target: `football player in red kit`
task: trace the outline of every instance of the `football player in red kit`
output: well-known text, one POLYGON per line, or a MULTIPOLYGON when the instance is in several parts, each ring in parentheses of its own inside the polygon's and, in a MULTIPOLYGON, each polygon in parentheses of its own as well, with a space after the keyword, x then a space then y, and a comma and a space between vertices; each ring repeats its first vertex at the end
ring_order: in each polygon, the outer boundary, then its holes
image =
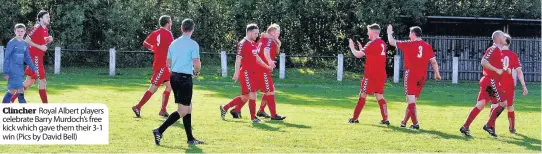
POLYGON ((406 41, 397 41, 392 37, 393 29, 392 25, 389 25, 387 30, 388 34, 388 38, 390 45, 394 46, 403 51, 404 55, 404 84, 405 94, 407 97, 408 104, 403 121, 401 123, 401 127, 405 127, 410 117, 412 120, 413 125, 409 128, 414 129, 419 129, 419 124, 417 119, 417 115, 416 102, 419 97, 422 90, 426 81, 427 71, 429 61, 432 65, 432 67, 435 74, 435 80, 440 80, 441 78, 436 58, 431 45, 421 39, 422 31, 420 27, 416 26, 410 28, 409 36, 410 40, 406 41))
POLYGON ((379 105, 382 117, 380 124, 384 124, 389 125, 390 123, 388 119, 386 101, 383 96, 387 76, 386 71, 386 58, 387 52, 386 47, 386 43, 379 37, 381 28, 378 24, 374 24, 367 26, 367 34, 370 40, 363 48, 359 42, 357 42, 360 50, 355 50, 354 43, 350 38, 349 43, 349 47, 355 57, 360 58, 366 55, 366 63, 364 69, 364 74, 360 87, 359 98, 353 114, 353 117, 349 119, 348 123, 359 123, 358 117, 365 105, 367 94, 375 94, 379 105))
MULTIPOLYGON (((283 120, 287 117, 276 114, 275 89, 273 80, 271 74, 272 70, 269 70, 263 67, 260 68, 258 81, 260 84, 260 91, 264 93, 261 100, 261 104, 259 109, 256 115, 259 117, 270 118, 273 120, 283 120), (268 115, 264 110, 266 106, 269 106, 269 110, 272 115, 268 115)), ((267 28, 266 32, 262 34, 258 42, 259 46, 261 46, 259 53, 259 55, 265 63, 274 68, 276 67, 275 62, 275 58, 277 53, 279 53, 280 45, 280 40, 278 39, 280 35, 280 28, 278 24, 272 24, 267 28)), ((230 111, 230 112, 234 118, 242 118, 240 113, 242 106, 236 106, 235 109, 230 111)))
MULTIPOLYGON (((50 16, 47 11, 41 10, 37 16, 37 24, 30 28, 29 32, 25 40, 29 46, 30 56, 34 64, 38 68, 34 73, 29 66, 26 69, 25 74, 28 75, 24 83, 24 89, 26 89, 33 85, 36 79, 38 79, 39 93, 42 103, 48 103, 46 91, 46 78, 44 65, 43 61, 43 57, 48 48, 47 49, 47 45, 53 41, 53 38, 49 35, 47 26, 50 24, 50 16)), ((11 103, 16 99, 12 98, 11 103)))
POLYGON ((501 31, 495 31, 492 35, 492 39, 494 44, 486 50, 484 56, 482 57, 481 64, 483 68, 483 76, 480 80, 479 84, 480 88, 479 94, 477 99, 477 103, 470 113, 464 125, 460 128, 460 132, 467 136, 471 136, 470 133, 469 127, 472 122, 479 113, 490 100, 491 100, 493 108, 490 113, 490 118, 487 123, 483 128, 486 131, 492 136, 496 136, 494 129, 495 121, 499 113, 506 104, 507 103, 503 88, 500 83, 504 70, 502 61, 503 57, 501 48, 506 45, 506 40, 505 33, 501 31))
POLYGON ((257 123, 262 121, 256 117, 256 103, 255 105, 256 94, 260 84, 258 78, 259 71, 262 67, 272 71, 273 68, 267 64, 262 60, 258 54, 260 47, 255 41, 259 34, 259 27, 255 24, 248 24, 246 30, 246 37, 238 43, 236 53, 237 54, 235 66, 235 72, 233 78, 235 81, 239 80, 241 88, 241 95, 235 98, 227 104, 220 106, 221 118, 224 120, 228 109, 235 106, 241 106, 245 104, 248 99, 249 103, 249 107, 252 122, 257 123))
POLYGON ((503 62, 503 67, 506 73, 503 73, 501 83, 502 87, 504 88, 505 94, 504 94, 507 99, 507 105, 506 107, 508 111, 509 129, 510 133, 516 133, 515 124, 514 100, 515 94, 515 89, 514 78, 511 71, 516 71, 517 77, 522 85, 523 91, 524 96, 528 94, 528 91, 524 79, 523 73, 521 69, 521 65, 520 60, 517 54, 510 50, 509 48, 511 44, 511 37, 506 33, 506 45, 502 48, 503 62))
POLYGON ((149 50, 153 51, 154 55, 153 71, 154 71, 153 75, 150 81, 151 85, 145 93, 142 98, 138 104, 132 107, 133 111, 137 117, 140 117, 141 108, 151 97, 158 89, 163 83, 166 87, 162 95, 162 106, 159 115, 165 117, 169 116, 166 109, 171 91, 172 90, 170 82, 171 71, 166 65, 167 56, 168 52, 168 48, 174 39, 171 31, 172 21, 170 16, 164 15, 159 18, 159 23, 161 28, 152 32, 145 40, 142 44, 149 50))

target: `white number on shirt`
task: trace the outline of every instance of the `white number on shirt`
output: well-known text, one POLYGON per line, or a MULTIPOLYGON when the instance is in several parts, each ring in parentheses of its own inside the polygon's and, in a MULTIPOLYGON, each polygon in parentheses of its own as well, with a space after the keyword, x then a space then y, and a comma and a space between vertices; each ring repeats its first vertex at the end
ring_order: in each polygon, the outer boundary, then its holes
POLYGON ((381 44, 382 50, 381 55, 385 55, 385 49, 384 44, 381 44))
POLYGON ((509 68, 509 57, 507 56, 505 56, 503 60, 503 68, 505 69, 509 68))
POLYGON ((420 46, 418 47, 419 51, 417 57, 419 58, 423 57, 422 56, 423 49, 422 46, 420 46))
POLYGON ((160 33, 157 37, 157 46, 160 46, 160 33))

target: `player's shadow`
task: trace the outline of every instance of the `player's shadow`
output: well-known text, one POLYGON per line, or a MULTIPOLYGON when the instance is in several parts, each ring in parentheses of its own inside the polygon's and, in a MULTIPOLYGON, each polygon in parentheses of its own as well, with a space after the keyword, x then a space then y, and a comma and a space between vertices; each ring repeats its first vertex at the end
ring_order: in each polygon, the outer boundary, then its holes
POLYGON ((185 153, 204 153, 202 149, 195 145, 188 145, 186 149, 183 145, 173 145, 175 146, 167 145, 161 145, 161 147, 172 149, 179 149, 177 150, 185 149, 185 153))
POLYGON ((254 123, 252 124, 253 128, 262 129, 260 130, 270 131, 285 132, 285 131, 278 129, 280 128, 272 127, 264 123, 254 123))
POLYGON ((188 145, 188 147, 185 151, 185 153, 204 153, 202 149, 195 145, 188 145))
POLYGON ((537 151, 541 149, 541 140, 529 137, 519 133, 515 135, 522 137, 522 139, 511 138, 516 140, 514 141, 508 140, 504 142, 506 142, 510 144, 514 144, 519 146, 523 146, 530 150, 537 151), (540 145, 535 145, 538 144, 540 145))
POLYGON ((299 124, 288 123, 283 121, 270 121, 267 123, 274 124, 278 124, 283 125, 287 127, 296 127, 294 128, 308 129, 312 127, 310 126, 299 124))
MULTIPOLYGON (((389 128, 395 131, 411 134, 429 134, 436 135, 442 138, 447 139, 469 140, 473 139, 471 138, 465 137, 463 136, 450 134, 439 131, 433 130, 423 130, 425 129, 414 130, 406 128, 397 127, 397 126, 390 125, 386 128, 389 128)), ((387 126, 377 125, 372 124, 372 126, 377 127, 385 127, 387 126)))
POLYGON ((230 120, 227 119, 222 121, 237 123, 248 123, 251 121, 247 121, 235 120, 234 119, 230 120))

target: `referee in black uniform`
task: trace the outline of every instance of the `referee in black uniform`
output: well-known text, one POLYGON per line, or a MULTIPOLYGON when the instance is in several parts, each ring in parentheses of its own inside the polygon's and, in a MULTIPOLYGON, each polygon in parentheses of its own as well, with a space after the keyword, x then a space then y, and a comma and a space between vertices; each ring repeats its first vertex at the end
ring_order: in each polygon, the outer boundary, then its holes
POLYGON ((205 143, 194 138, 192 134, 191 117, 192 105, 192 96, 193 88, 192 77, 198 77, 201 66, 199 51, 199 46, 197 42, 191 39, 191 36, 196 25, 192 19, 184 19, 181 26, 182 36, 174 40, 169 47, 167 58, 167 65, 170 69, 172 71, 170 80, 175 99, 175 103, 178 104, 177 112, 172 113, 160 127, 153 130, 154 139, 156 144, 159 145, 164 131, 176 121, 182 117, 185 130, 187 137, 187 143, 193 145, 205 143))

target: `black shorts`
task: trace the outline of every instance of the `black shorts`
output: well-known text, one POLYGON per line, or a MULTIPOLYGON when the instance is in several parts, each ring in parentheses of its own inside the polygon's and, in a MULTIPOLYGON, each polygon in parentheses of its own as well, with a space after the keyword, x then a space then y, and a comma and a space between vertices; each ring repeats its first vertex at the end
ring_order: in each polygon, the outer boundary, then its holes
POLYGON ((170 79, 171 84, 174 95, 175 101, 175 103, 180 104, 187 106, 190 106, 191 104, 192 99, 193 89, 192 75, 188 74, 172 72, 170 79))

